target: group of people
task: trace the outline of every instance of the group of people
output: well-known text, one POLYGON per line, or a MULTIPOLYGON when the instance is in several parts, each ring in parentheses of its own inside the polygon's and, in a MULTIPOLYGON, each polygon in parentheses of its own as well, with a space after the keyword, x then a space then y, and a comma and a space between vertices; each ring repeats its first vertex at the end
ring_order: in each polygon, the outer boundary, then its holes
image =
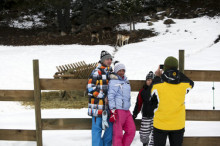
POLYGON ((111 54, 106 51, 102 51, 99 63, 90 76, 88 82, 87 89, 89 97, 88 111, 88 115, 92 116, 92 146, 130 146, 134 138, 136 131, 135 120, 139 113, 142 112, 142 116, 140 132, 140 139, 144 146, 165 146, 167 137, 168 135, 171 146, 182 146, 185 123, 185 106, 184 104, 185 96, 194 85, 194 82, 187 78, 184 74, 177 70, 178 68, 178 60, 173 57, 169 57, 165 60, 163 69, 158 68, 154 74, 151 70, 147 75, 145 84, 139 92, 133 113, 133 116, 129 110, 131 105, 131 86, 125 74, 126 70, 125 65, 117 61, 114 64, 114 72, 111 66, 113 60, 111 54))

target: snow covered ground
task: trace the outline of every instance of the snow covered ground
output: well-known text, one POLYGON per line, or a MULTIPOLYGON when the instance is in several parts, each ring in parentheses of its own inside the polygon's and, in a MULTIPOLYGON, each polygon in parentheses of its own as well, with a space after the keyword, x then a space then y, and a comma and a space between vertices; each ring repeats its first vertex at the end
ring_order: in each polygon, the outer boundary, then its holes
MULTIPOLYGON (((220 33, 220 17, 211 18, 205 17, 201 18, 189 19, 182 20, 174 19, 176 23, 168 27, 161 21, 155 22, 153 26, 148 26, 147 23, 138 23, 136 26, 137 29, 153 29, 160 34, 158 36, 146 39, 142 42, 130 44, 121 47, 115 55, 115 60, 119 60, 126 65, 126 73, 129 79, 144 80, 147 73, 151 70, 156 70, 159 64, 162 64, 167 56, 174 56, 178 58, 178 49, 184 49, 186 54, 185 63, 185 69, 202 70, 219 70, 220 59, 220 43, 212 44, 220 33)), ((98 61, 101 50, 106 50, 113 54, 114 49, 113 47, 102 45, 93 46, 71 45, 61 45, 57 46, 53 46, 22 46, 18 47, 8 46, 0 46, 0 69, 1 67, 0 78, 1 82, 0 89, 33 89, 33 84, 32 59, 39 59, 40 73, 40 78, 52 78, 56 70, 55 66, 84 60, 87 64, 98 61)), ((35 123, 34 110, 29 108, 22 107, 19 102, 0 102, 0 129, 35 129, 35 123)), ((73 145, 82 146, 86 146, 91 145, 91 135, 89 130, 79 131, 70 131, 43 131, 43 140, 44 146, 57 146, 62 145, 69 146, 73 145)), ((194 88, 186 98, 186 109, 212 109, 213 103, 213 92, 212 90, 213 82, 196 82, 194 88)), ((187 121, 185 136, 220 136, 220 122, 195 122, 187 121)), ((42 118, 87 118, 87 108, 83 109, 60 109, 42 110, 42 118)), ((35 146, 36 142, 20 142, 0 141, 0 146, 35 146)), ((215 81, 215 106, 218 111, 220 108, 220 83, 215 81)), ((137 132, 134 140, 131 146, 141 145, 138 132, 137 132)), ((137 92, 132 92, 132 106, 130 109, 132 112, 136 100, 137 92)), ((128 29, 127 25, 122 25, 124 29, 128 29)), ((138 118, 141 118, 140 113, 138 118)))

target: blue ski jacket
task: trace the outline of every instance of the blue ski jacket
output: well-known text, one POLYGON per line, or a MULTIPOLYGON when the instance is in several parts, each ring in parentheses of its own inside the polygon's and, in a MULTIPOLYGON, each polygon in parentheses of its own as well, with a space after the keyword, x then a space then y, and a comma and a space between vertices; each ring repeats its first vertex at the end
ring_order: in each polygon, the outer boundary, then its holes
POLYGON ((120 76, 116 75, 114 75, 115 77, 110 79, 109 86, 108 94, 109 108, 112 109, 116 109, 129 110, 129 109, 131 105, 130 101, 131 95, 130 97, 131 89, 130 84, 126 77, 122 78, 120 76))

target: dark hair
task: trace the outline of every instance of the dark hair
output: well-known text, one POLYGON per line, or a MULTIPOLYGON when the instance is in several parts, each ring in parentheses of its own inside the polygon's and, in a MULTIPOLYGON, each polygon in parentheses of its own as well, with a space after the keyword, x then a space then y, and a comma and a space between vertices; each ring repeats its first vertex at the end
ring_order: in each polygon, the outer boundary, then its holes
POLYGON ((115 61, 114 63, 114 67, 118 62, 119 64, 119 61, 115 61))

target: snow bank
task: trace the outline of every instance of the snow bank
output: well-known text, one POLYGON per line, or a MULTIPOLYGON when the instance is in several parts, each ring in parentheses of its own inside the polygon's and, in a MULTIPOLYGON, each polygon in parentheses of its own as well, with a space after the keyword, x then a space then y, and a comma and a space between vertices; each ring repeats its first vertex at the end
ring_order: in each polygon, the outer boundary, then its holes
MULTIPOLYGON (((137 29, 153 29, 160 34, 158 36, 146 39, 143 42, 130 44, 121 47, 115 55, 115 60, 119 60, 126 65, 127 75, 129 79, 143 80, 150 70, 156 70, 159 64, 162 64, 167 56, 174 56, 178 58, 178 49, 185 49, 185 68, 199 70, 219 70, 220 59, 219 47, 220 49, 220 43, 212 44, 220 33, 220 17, 211 18, 205 17, 200 18, 182 20, 174 19, 176 23, 168 27, 161 21, 155 22, 153 26, 148 26, 147 23, 138 23, 136 26, 137 29)), ((32 59, 39 59, 40 73, 40 78, 52 78, 56 70, 55 66, 84 60, 87 63, 98 62, 101 50, 106 50, 113 54, 114 48, 109 46, 103 46, 99 45, 95 46, 69 45, 61 45, 59 46, 23 46, 19 47, 5 46, 0 46, 0 66, 1 70, 0 77, 1 82, 0 89, 33 89, 33 84, 32 59)), ((24 108, 17 102, 0 102, 0 129, 35 129, 34 110, 29 108, 24 108)), ((91 135, 89 130, 83 131, 43 131, 43 142, 45 146, 56 146, 63 145, 68 146, 73 145, 82 146, 91 145, 91 135)), ((186 98, 186 107, 189 109, 212 109, 213 95, 212 86, 213 82, 196 82, 194 88, 186 98)), ((196 122, 186 121, 186 136, 220 136, 220 122, 196 122)), ((87 118, 87 108, 82 109, 60 109, 42 110, 42 118, 87 118)), ((36 142, 18 142, 0 141, 0 146, 14 146, 35 146, 36 142)), ((215 105, 216 109, 220 110, 220 83, 215 81, 215 105)), ((130 109, 132 112, 136 100, 137 92, 132 92, 132 106, 130 109)), ((132 145, 141 145, 138 132, 137 132, 132 145)), ((127 26, 123 24, 125 30, 127 26)), ((141 118, 140 113, 138 118, 141 118)))

